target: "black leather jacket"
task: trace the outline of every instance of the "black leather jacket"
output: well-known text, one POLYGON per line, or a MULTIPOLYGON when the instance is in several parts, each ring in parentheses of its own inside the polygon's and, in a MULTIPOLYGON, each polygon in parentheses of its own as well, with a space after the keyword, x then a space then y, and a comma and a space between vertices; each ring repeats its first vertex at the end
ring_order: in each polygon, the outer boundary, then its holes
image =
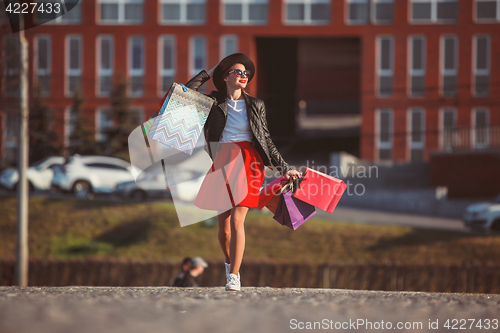
MULTIPOLYGON (((270 136, 267 123, 265 106, 263 101, 244 93, 244 96, 249 123, 252 133, 252 144, 256 149, 266 166, 277 169, 283 176, 291 167, 284 160, 275 146, 270 136)), ((209 96, 215 100, 204 127, 204 133, 209 155, 213 160, 219 148, 218 144, 227 120, 227 102, 225 94, 218 91, 212 91, 209 96)), ((210 75, 203 69, 200 73, 186 83, 187 88, 198 90, 201 85, 210 79, 210 75)))

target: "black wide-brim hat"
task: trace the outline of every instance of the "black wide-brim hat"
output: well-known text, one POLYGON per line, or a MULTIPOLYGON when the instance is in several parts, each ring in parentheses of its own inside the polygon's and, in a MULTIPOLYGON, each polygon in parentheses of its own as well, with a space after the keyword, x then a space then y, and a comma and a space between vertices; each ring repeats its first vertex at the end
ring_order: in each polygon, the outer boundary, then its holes
POLYGON ((235 53, 223 58, 215 69, 213 75, 213 81, 218 91, 223 91, 225 88, 225 82, 222 77, 227 70, 236 63, 240 63, 244 65, 246 69, 252 72, 248 78, 248 82, 251 81, 255 73, 255 65, 249 57, 242 53, 235 53))

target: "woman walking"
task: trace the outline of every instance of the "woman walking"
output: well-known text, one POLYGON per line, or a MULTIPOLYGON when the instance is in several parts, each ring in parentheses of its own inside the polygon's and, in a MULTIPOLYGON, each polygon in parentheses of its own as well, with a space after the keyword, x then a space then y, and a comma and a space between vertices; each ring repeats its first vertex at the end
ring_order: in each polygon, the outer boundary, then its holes
POLYGON ((255 64, 244 54, 238 53, 228 56, 208 72, 203 70, 185 85, 190 88, 198 90, 201 85, 212 77, 216 90, 209 94, 215 101, 204 127, 204 133, 213 165, 201 187, 195 204, 203 202, 207 197, 222 199, 222 190, 231 200, 231 209, 222 211, 218 209, 219 241, 225 257, 226 279, 226 290, 239 291, 241 286, 239 270, 242 262, 245 244, 244 223, 249 207, 257 207, 260 188, 264 179, 264 166, 275 168, 288 179, 300 177, 300 173, 289 166, 280 155, 270 137, 267 124, 265 107, 263 101, 248 95, 244 90, 255 74, 255 64), (215 183, 209 175, 216 171, 223 171, 226 184, 215 183), (243 164, 234 163, 238 156, 242 156, 243 164), (226 167, 232 164, 232 168, 226 167), (234 184, 230 188, 229 183, 234 184))

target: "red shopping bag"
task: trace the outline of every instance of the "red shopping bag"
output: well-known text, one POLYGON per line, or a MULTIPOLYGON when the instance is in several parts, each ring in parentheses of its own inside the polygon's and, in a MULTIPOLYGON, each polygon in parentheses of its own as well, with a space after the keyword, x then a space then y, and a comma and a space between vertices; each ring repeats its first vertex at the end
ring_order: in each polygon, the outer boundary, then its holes
POLYGON ((259 196, 258 208, 260 210, 265 206, 274 213, 279 200, 279 193, 278 193, 281 188, 287 181, 285 177, 280 177, 265 185, 261 190, 259 196))
POLYGON ((298 189, 294 192, 294 197, 330 213, 332 213, 343 194, 347 186, 342 180, 336 178, 309 168, 307 168, 302 177, 303 178, 298 189))

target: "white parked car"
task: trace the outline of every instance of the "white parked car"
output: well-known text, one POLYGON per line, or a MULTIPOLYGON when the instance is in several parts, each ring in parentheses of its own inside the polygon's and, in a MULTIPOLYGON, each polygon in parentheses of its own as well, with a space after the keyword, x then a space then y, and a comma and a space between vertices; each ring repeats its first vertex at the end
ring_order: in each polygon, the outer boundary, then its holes
POLYGON ((119 198, 130 198, 139 201, 150 198, 170 197, 171 195, 162 167, 160 166, 147 171, 140 174, 136 181, 132 180, 133 181, 122 182, 117 184, 114 191, 114 195, 119 198))
POLYGON ((463 219, 466 226, 472 228, 477 228, 485 230, 493 230, 500 231, 500 195, 494 201, 490 202, 481 202, 472 204, 467 207, 463 215, 463 219))
POLYGON ((77 198, 89 198, 95 193, 112 193, 116 185, 121 182, 134 180, 131 171, 130 163, 120 159, 112 157, 100 156, 81 156, 76 154, 64 165, 54 169, 54 176, 52 180, 52 188, 59 191, 68 192, 73 192, 77 198))
MULTIPOLYGON (((41 160, 28 167, 27 171, 26 173, 30 190, 46 190, 50 189, 51 183, 53 176, 53 169, 57 166, 65 163, 65 158, 62 156, 52 156, 41 160)), ((14 168, 7 168, 0 175, 0 184, 8 190, 16 190, 19 177, 18 170, 14 168)))

